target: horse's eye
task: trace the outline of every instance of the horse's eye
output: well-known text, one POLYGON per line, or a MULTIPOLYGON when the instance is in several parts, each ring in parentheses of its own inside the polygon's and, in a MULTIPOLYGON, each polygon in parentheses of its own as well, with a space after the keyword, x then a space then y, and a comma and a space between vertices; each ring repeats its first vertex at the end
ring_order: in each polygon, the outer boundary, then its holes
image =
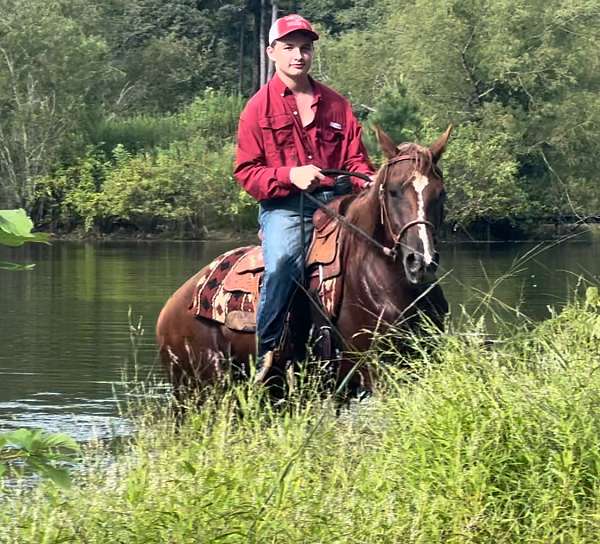
POLYGON ((395 198, 401 196, 401 193, 398 191, 394 189, 390 189, 389 192, 390 196, 394 197, 395 198))

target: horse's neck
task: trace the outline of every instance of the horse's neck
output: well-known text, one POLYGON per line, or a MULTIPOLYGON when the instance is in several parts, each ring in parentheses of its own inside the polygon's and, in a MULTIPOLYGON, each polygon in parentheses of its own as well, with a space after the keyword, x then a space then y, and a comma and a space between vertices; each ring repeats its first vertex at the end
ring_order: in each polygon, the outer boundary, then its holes
MULTIPOLYGON (((385 255, 382 249, 361 236, 355 234, 350 237, 346 253, 345 274, 345 292, 353 299, 351 304, 358 304, 368 315, 377 316, 381 319, 395 321, 406 308, 406 282, 402 265, 397 261, 393 261, 389 256, 385 255)), ((373 233, 377 237, 377 232, 373 233)))
POLYGON ((370 188, 368 192, 360 195, 350 202, 345 214, 347 220, 367 234, 372 237, 380 221, 380 210, 378 196, 374 188, 370 188))

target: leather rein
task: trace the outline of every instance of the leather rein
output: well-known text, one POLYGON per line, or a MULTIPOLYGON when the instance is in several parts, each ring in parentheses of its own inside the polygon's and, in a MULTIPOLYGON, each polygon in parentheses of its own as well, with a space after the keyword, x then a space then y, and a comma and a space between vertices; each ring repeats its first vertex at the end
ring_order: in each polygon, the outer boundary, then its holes
MULTIPOLYGON (((414 155, 401 155, 391 159, 384 165, 383 170, 379 175, 384 176, 379 187, 378 197, 380 205, 380 223, 388 232, 392 240, 392 246, 389 247, 376 240, 362 229, 351 223, 343 216, 332 210, 309 193, 305 193, 306 196, 332 217, 338 220, 345 226, 352 230, 382 250, 383 253, 394 261, 398 258, 398 246, 402 245, 402 239, 408 230, 414 226, 422 224, 430 228, 435 233, 435 226, 430 221, 417 219, 410 221, 403 226, 398 233, 394 233, 386 203, 385 194, 385 186, 388 179, 389 168, 399 162, 406 160, 415 160, 414 155)), ((334 169, 325 169, 321 171, 325 176, 338 175, 345 175, 357 177, 371 183, 371 178, 365 174, 334 169)))

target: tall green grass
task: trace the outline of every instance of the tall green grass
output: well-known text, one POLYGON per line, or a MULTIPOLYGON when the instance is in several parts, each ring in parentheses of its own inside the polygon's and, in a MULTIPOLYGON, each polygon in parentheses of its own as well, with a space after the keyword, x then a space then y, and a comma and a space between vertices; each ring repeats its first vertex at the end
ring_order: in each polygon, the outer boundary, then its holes
POLYGON ((413 356, 401 367, 377 361, 381 354, 370 354, 379 369, 379 387, 376 395, 337 414, 332 402, 307 393, 286 410, 274 411, 260 401, 260 393, 241 387, 213 397, 199 410, 193 410, 179 428, 170 415, 150 407, 138 417, 137 431, 128 448, 114 459, 104 455, 101 446, 89 447, 77 485, 69 491, 59 491, 49 486, 5 495, 0 506, 0 542, 165 543, 246 542, 266 543, 531 542, 596 542, 600 541, 600 307, 597 292, 591 289, 586 303, 574 303, 538 326, 516 327, 490 346, 476 322, 442 335, 432 351, 429 340, 413 339, 413 356))

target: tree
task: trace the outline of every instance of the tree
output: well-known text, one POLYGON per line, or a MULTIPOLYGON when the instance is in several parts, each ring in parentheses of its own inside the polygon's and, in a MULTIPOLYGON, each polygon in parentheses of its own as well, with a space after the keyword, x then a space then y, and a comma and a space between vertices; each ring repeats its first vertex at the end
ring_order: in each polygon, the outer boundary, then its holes
POLYGON ((36 176, 46 172, 61 152, 67 139, 71 139, 89 108, 100 100, 98 80, 110 79, 106 58, 107 49, 105 43, 96 36, 86 34, 81 24, 70 16, 65 3, 58 0, 0 0, 0 202, 7 207, 17 206, 28 207, 32 199, 36 176))
MULTIPOLYGON (((420 116, 439 130, 451 122, 457 126, 453 142, 461 141, 466 147, 458 151, 473 153, 469 159, 446 169, 450 180, 453 176, 453 168, 460 167, 459 177, 479 185, 471 188, 499 207, 488 210, 490 217, 516 217, 526 209, 539 213, 574 213, 582 215, 598 211, 600 199, 594 188, 595 169, 591 158, 600 152, 600 143, 593 128, 600 126, 599 75, 600 53, 595 37, 600 29, 600 5, 589 0, 526 0, 489 2, 485 0, 415 0, 401 9, 391 0, 378 0, 376 9, 386 11, 387 16, 373 25, 346 33, 333 40, 327 39, 321 53, 322 74, 334 86, 347 93, 357 102, 373 106, 392 77, 403 77, 407 98, 417 105, 420 116), (497 194, 505 194, 509 188, 518 201, 507 207, 508 200, 493 198, 497 194), (488 160, 487 168, 464 169, 469 163, 472 168, 488 160), (502 183, 492 172, 503 172, 502 183)), ((470 202, 459 200, 457 210, 468 210, 470 202)), ((461 221, 469 220, 461 211, 461 221)))

